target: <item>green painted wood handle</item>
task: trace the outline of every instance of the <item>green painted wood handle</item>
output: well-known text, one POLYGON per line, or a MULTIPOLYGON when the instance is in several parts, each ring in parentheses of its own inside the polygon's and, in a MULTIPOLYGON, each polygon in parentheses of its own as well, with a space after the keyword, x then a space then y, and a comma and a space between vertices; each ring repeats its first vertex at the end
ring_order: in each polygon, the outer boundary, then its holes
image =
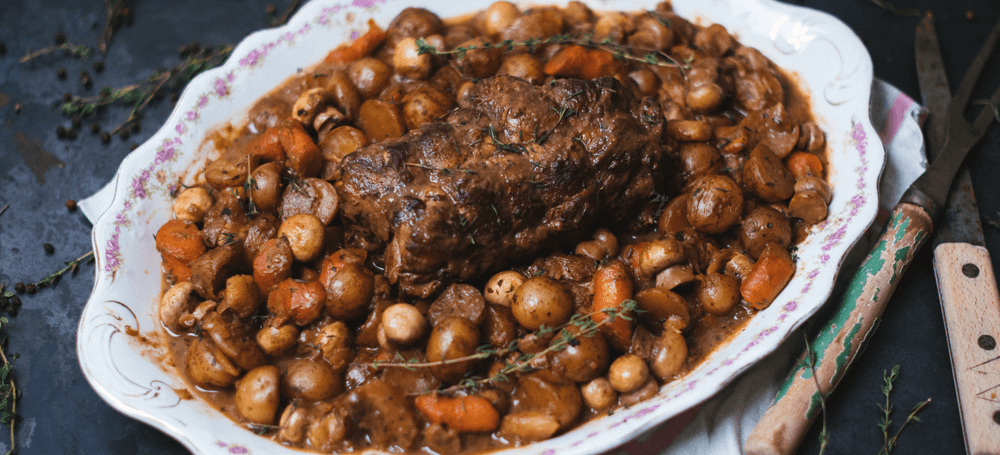
POLYGON ((855 274, 837 303, 839 308, 815 339, 811 340, 808 352, 815 353, 815 378, 807 362, 800 361, 783 384, 770 407, 748 437, 744 448, 747 455, 789 455, 795 451, 820 409, 820 393, 829 394, 836 386, 860 350, 863 342, 873 330, 901 276, 922 244, 926 242, 933 228, 932 220, 921 207, 907 203, 900 203, 893 210, 886 227, 860 268, 855 274))

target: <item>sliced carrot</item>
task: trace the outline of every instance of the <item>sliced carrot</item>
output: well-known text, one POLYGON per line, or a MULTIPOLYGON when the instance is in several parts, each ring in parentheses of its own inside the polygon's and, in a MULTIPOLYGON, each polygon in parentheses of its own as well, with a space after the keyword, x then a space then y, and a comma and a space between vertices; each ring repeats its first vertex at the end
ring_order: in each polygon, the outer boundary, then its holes
POLYGON ((287 157, 286 165, 300 178, 316 177, 323 165, 322 154, 318 147, 301 123, 289 119, 278 126, 281 145, 287 157))
POLYGON ((173 277, 174 283, 189 281, 192 274, 192 270, 191 267, 182 263, 178 260, 172 257, 166 256, 168 257, 164 257, 164 268, 169 276, 173 277))
POLYGON ((254 139, 248 146, 249 153, 256 156, 263 161, 273 161, 284 162, 286 158, 285 150, 282 146, 280 136, 280 128, 274 127, 266 130, 254 139))
POLYGON ((618 262, 612 262, 598 269, 593 278, 593 290, 594 294, 592 306, 593 313, 591 317, 594 322, 601 325, 600 329, 614 348, 625 351, 630 347, 634 326, 634 314, 626 314, 630 319, 618 317, 611 321, 604 322, 610 317, 609 313, 601 310, 617 307, 624 301, 633 298, 633 285, 632 280, 622 263, 618 262))
POLYGON ((288 319, 300 326, 305 326, 319 317, 325 307, 326 293, 324 286, 318 281, 303 282, 290 278, 283 281, 273 288, 269 294, 267 304, 269 311, 280 319, 288 319))
POLYGON ((592 79, 613 75, 619 65, 611 53, 601 50, 588 50, 582 46, 566 46, 547 62, 543 69, 546 74, 555 76, 582 79, 592 79))
POLYGON ((771 243, 764 248, 758 260, 747 274, 740 286, 740 292, 744 300, 758 310, 763 309, 770 305, 791 279, 795 271, 795 264, 787 250, 779 244, 771 243))
POLYGON ((386 40, 386 34, 371 18, 368 23, 369 29, 366 33, 358 38, 350 45, 340 45, 329 53, 325 59, 325 63, 335 63, 344 64, 352 62, 368 55, 380 46, 386 40))
POLYGON ((469 432, 492 432, 499 426, 499 414, 490 401, 484 398, 476 396, 468 396, 457 398, 442 397, 434 395, 423 395, 416 398, 415 403, 416 408, 432 423, 439 424, 445 424, 452 429, 460 433, 469 432))
POLYGON ((567 77, 574 77, 582 68, 586 62, 587 53, 586 49, 580 46, 568 46, 562 49, 545 64, 543 71, 549 75, 567 77))
POLYGON ((793 175, 797 181, 809 176, 818 177, 822 177, 823 171, 823 166, 820 160, 815 154, 804 152, 794 152, 785 159, 785 165, 793 175))
POLYGON ((157 249, 165 259, 169 257, 174 259, 181 264, 188 265, 203 254, 206 249, 202 242, 199 229, 192 223, 180 220, 170 220, 160 228, 156 235, 156 245, 157 249))

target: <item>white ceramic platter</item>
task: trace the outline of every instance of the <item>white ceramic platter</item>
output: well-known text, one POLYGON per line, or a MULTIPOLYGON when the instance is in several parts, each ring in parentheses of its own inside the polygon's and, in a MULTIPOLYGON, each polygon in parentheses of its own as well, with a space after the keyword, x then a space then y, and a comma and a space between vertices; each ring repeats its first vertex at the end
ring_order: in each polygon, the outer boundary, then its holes
MULTIPOLYGON (((81 317, 76 344, 83 373, 100 396, 118 410, 166 432, 197 454, 269 453, 298 453, 242 428, 200 399, 189 399, 185 384, 172 369, 165 349, 156 347, 164 335, 155 315, 160 291, 160 257, 154 246, 153 234, 171 217, 171 190, 193 165, 203 163, 210 147, 199 147, 209 130, 230 121, 237 123, 258 98, 296 72, 322 59, 331 48, 365 31, 368 17, 385 27, 406 6, 423 6, 445 18, 485 8, 490 1, 434 2, 427 0, 316 0, 304 6, 285 27, 254 33, 241 42, 226 65, 202 74, 190 83, 167 122, 154 136, 125 159, 118 170, 112 205, 94 224, 93 240, 97 261, 95 287, 81 317)), ((869 120, 868 106, 872 75, 871 59, 859 39, 839 20, 819 12, 766 0, 675 0, 675 11, 697 23, 721 23, 743 43, 754 47, 797 77, 811 100, 816 119, 827 134, 830 166, 829 177, 834 193, 829 216, 799 249, 796 275, 774 304, 753 318, 743 331, 689 375, 665 386, 656 397, 631 408, 588 423, 556 438, 519 449, 519 453, 550 454, 591 454, 606 451, 709 398, 756 361, 768 354, 826 301, 844 255, 876 216, 877 184, 885 153, 869 120)), ((654 1, 588 1, 595 10, 627 10, 654 9, 654 1)))

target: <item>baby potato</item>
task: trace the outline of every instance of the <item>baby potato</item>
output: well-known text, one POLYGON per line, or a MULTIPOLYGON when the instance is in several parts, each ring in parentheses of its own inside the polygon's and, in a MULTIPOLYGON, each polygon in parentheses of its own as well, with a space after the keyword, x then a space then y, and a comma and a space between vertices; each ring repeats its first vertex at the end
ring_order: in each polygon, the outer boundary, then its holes
POLYGON ((425 87, 410 92, 403 97, 403 116, 408 129, 415 129, 425 124, 432 122, 446 114, 454 108, 454 102, 451 96, 433 88, 425 87))
POLYGON ((235 312, 239 317, 244 318, 248 317, 256 311, 261 302, 261 296, 258 288, 254 282, 252 276, 246 275, 236 275, 228 278, 226 282, 225 294, 220 308, 228 308, 235 312))
MULTIPOLYGON (((474 354, 479 344, 479 333, 478 328, 465 318, 452 316, 441 319, 433 328, 427 343, 426 356, 428 362, 438 362, 460 358, 474 354)), ((443 382, 450 383, 456 383, 470 371, 473 365, 470 360, 458 363, 438 365, 431 367, 432 374, 443 382)))
POLYGON ((281 197, 283 186, 281 175, 284 166, 277 162, 268 162, 257 167, 253 172, 251 176, 254 180, 254 184, 250 186, 250 195, 257 209, 264 212, 270 212, 276 209, 281 197))
POLYGON ((705 312, 716 315, 723 315, 728 313, 741 301, 740 288, 740 283, 735 277, 720 273, 711 273, 704 276, 704 277, 695 288, 694 295, 695 300, 699 303, 705 312))
MULTIPOLYGON (((610 354, 608 345, 604 337, 599 331, 587 336, 580 336, 581 329, 574 325, 569 325, 564 329, 574 338, 575 342, 568 345, 564 349, 550 354, 549 363, 554 374, 570 381, 577 382, 584 382, 593 380, 603 374, 607 369, 610 362, 610 354)), ((554 342, 559 340, 558 336, 554 342)))
POLYGON ((635 355, 627 354, 616 359, 611 365, 609 369, 608 376, 609 381, 614 389, 621 393, 627 393, 632 392, 643 386, 650 377, 648 366, 643 359, 635 355))
POLYGON ((738 232, 739 237, 747 251, 752 258, 757 259, 764 248, 769 243, 776 243, 786 248, 791 244, 791 227, 787 217, 779 211, 766 205, 761 205, 756 207, 746 215, 738 232))
POLYGON ((488 281, 483 293, 484 297, 488 303, 510 307, 515 290, 528 279, 522 274, 515 271, 504 271, 496 274, 488 281))
POLYGON ((453 63, 457 69, 469 78, 486 78, 494 75, 497 71, 500 65, 501 53, 500 49, 490 46, 489 41, 483 38, 475 38, 462 44, 461 47, 471 49, 466 52, 464 57, 453 60, 453 63))
POLYGON ((405 77, 416 80, 424 79, 429 76, 433 68, 430 54, 420 54, 415 38, 408 37, 402 39, 396 44, 393 56, 393 65, 397 73, 405 77))
POLYGON ((334 412, 330 412, 325 416, 312 422, 309 426, 307 433, 307 437, 311 445, 325 453, 332 452, 335 444, 343 440, 347 434, 348 430, 343 418, 334 412))
POLYGON ((360 94, 365 98, 374 98, 384 88, 391 78, 392 70, 389 66, 377 59, 369 57, 364 57, 349 64, 347 70, 347 75, 360 94))
POLYGON ((193 222, 197 223, 201 221, 206 211, 211 208, 214 203, 214 199, 204 188, 198 187, 194 187, 186 189, 179 194, 172 207, 176 219, 193 222))
POLYGON ((210 339, 211 338, 196 338, 191 344, 187 353, 187 364, 188 372, 197 386, 210 388, 219 387, 226 387, 234 383, 241 372, 210 339))
POLYGON ((710 234, 720 234, 726 231, 739 220, 742 213, 744 199, 741 187, 730 177, 723 175, 709 175, 699 179, 692 194, 688 199, 687 210, 687 220, 699 231, 710 234))
POLYGON ((249 371, 237 384, 235 395, 235 400, 238 411, 245 418, 254 423, 265 425, 273 425, 280 400, 279 390, 280 374, 277 366, 271 365, 264 365, 249 371))
POLYGON ((278 236, 287 238, 293 255, 297 261, 306 262, 313 260, 320 254, 323 245, 324 225, 320 219, 311 214, 296 214, 283 221, 278 231, 278 236))
POLYGON ((532 84, 538 85, 542 83, 546 76, 543 70, 543 65, 539 60, 529 53, 522 53, 507 57, 503 61, 498 71, 498 75, 508 75, 522 79, 532 84))
POLYGON ((256 342, 262 351, 268 355, 273 356, 279 355, 293 347, 299 335, 299 329, 293 324, 277 325, 272 321, 265 324, 257 333, 255 337, 256 342))
POLYGON ((540 275, 527 280, 515 290, 511 305, 511 309, 515 317, 520 324, 529 330, 538 330, 542 325, 553 327, 566 323, 572 315, 573 309, 573 302, 572 298, 563 286, 556 280, 540 275))
POLYGON ((417 308, 412 305, 404 303, 398 303, 387 308, 383 311, 381 324, 386 337, 393 341, 406 345, 417 341, 424 333, 426 326, 426 322, 423 316, 417 308))
POLYGON ((618 395, 608 379, 604 377, 599 377, 581 386, 581 392, 584 403, 593 410, 598 411, 604 410, 614 405, 618 398, 618 395))
POLYGON ((328 313, 333 317, 340 320, 352 320, 362 317, 367 313, 368 307, 374 295, 374 274, 367 268, 351 263, 346 263, 334 273, 328 273, 325 269, 321 274, 320 282, 324 285, 327 292, 326 308, 328 313))
POLYGON ((679 330, 667 328, 654 340, 653 354, 649 367, 655 377, 662 382, 667 382, 673 379, 680 372, 687 358, 687 346, 683 336, 679 330))
POLYGON ((484 32, 489 35, 496 35, 511 25, 521 14, 517 6, 507 1, 497 1, 490 5, 483 14, 482 25, 484 32))
POLYGON ((343 392, 345 388, 343 377, 335 372, 324 360, 316 361, 308 359, 297 359, 289 365, 282 376, 281 385, 281 395, 290 399, 300 399, 308 401, 318 401, 327 400, 343 392))
POLYGON ((744 164, 742 174, 744 183, 754 195, 767 202, 779 202, 790 198, 794 193, 794 178, 790 171, 784 165, 779 157, 767 147, 763 145, 758 145, 753 150, 744 164))

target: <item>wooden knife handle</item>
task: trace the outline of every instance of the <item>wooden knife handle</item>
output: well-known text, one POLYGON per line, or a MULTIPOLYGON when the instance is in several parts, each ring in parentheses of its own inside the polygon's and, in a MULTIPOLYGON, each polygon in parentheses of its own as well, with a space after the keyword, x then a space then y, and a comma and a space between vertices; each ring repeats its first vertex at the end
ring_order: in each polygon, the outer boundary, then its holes
POLYGON ((860 351, 863 342, 873 330, 901 276, 922 244, 926 241, 932 231, 932 220, 920 206, 901 202, 893 209, 885 229, 860 267, 846 287, 840 300, 832 303, 838 305, 838 310, 821 328, 817 337, 809 342, 809 349, 815 356, 815 373, 802 360, 795 366, 781 387, 770 407, 754 428, 744 445, 744 452, 749 455, 788 455, 794 453, 820 409, 820 392, 827 395, 834 389, 848 367, 860 351))
POLYGON ((1000 454, 1000 349, 997 349, 1000 338, 1000 299, 989 253, 985 248, 964 243, 943 243, 934 249, 934 266, 944 318, 965 437, 967 453, 971 455, 1000 454))

